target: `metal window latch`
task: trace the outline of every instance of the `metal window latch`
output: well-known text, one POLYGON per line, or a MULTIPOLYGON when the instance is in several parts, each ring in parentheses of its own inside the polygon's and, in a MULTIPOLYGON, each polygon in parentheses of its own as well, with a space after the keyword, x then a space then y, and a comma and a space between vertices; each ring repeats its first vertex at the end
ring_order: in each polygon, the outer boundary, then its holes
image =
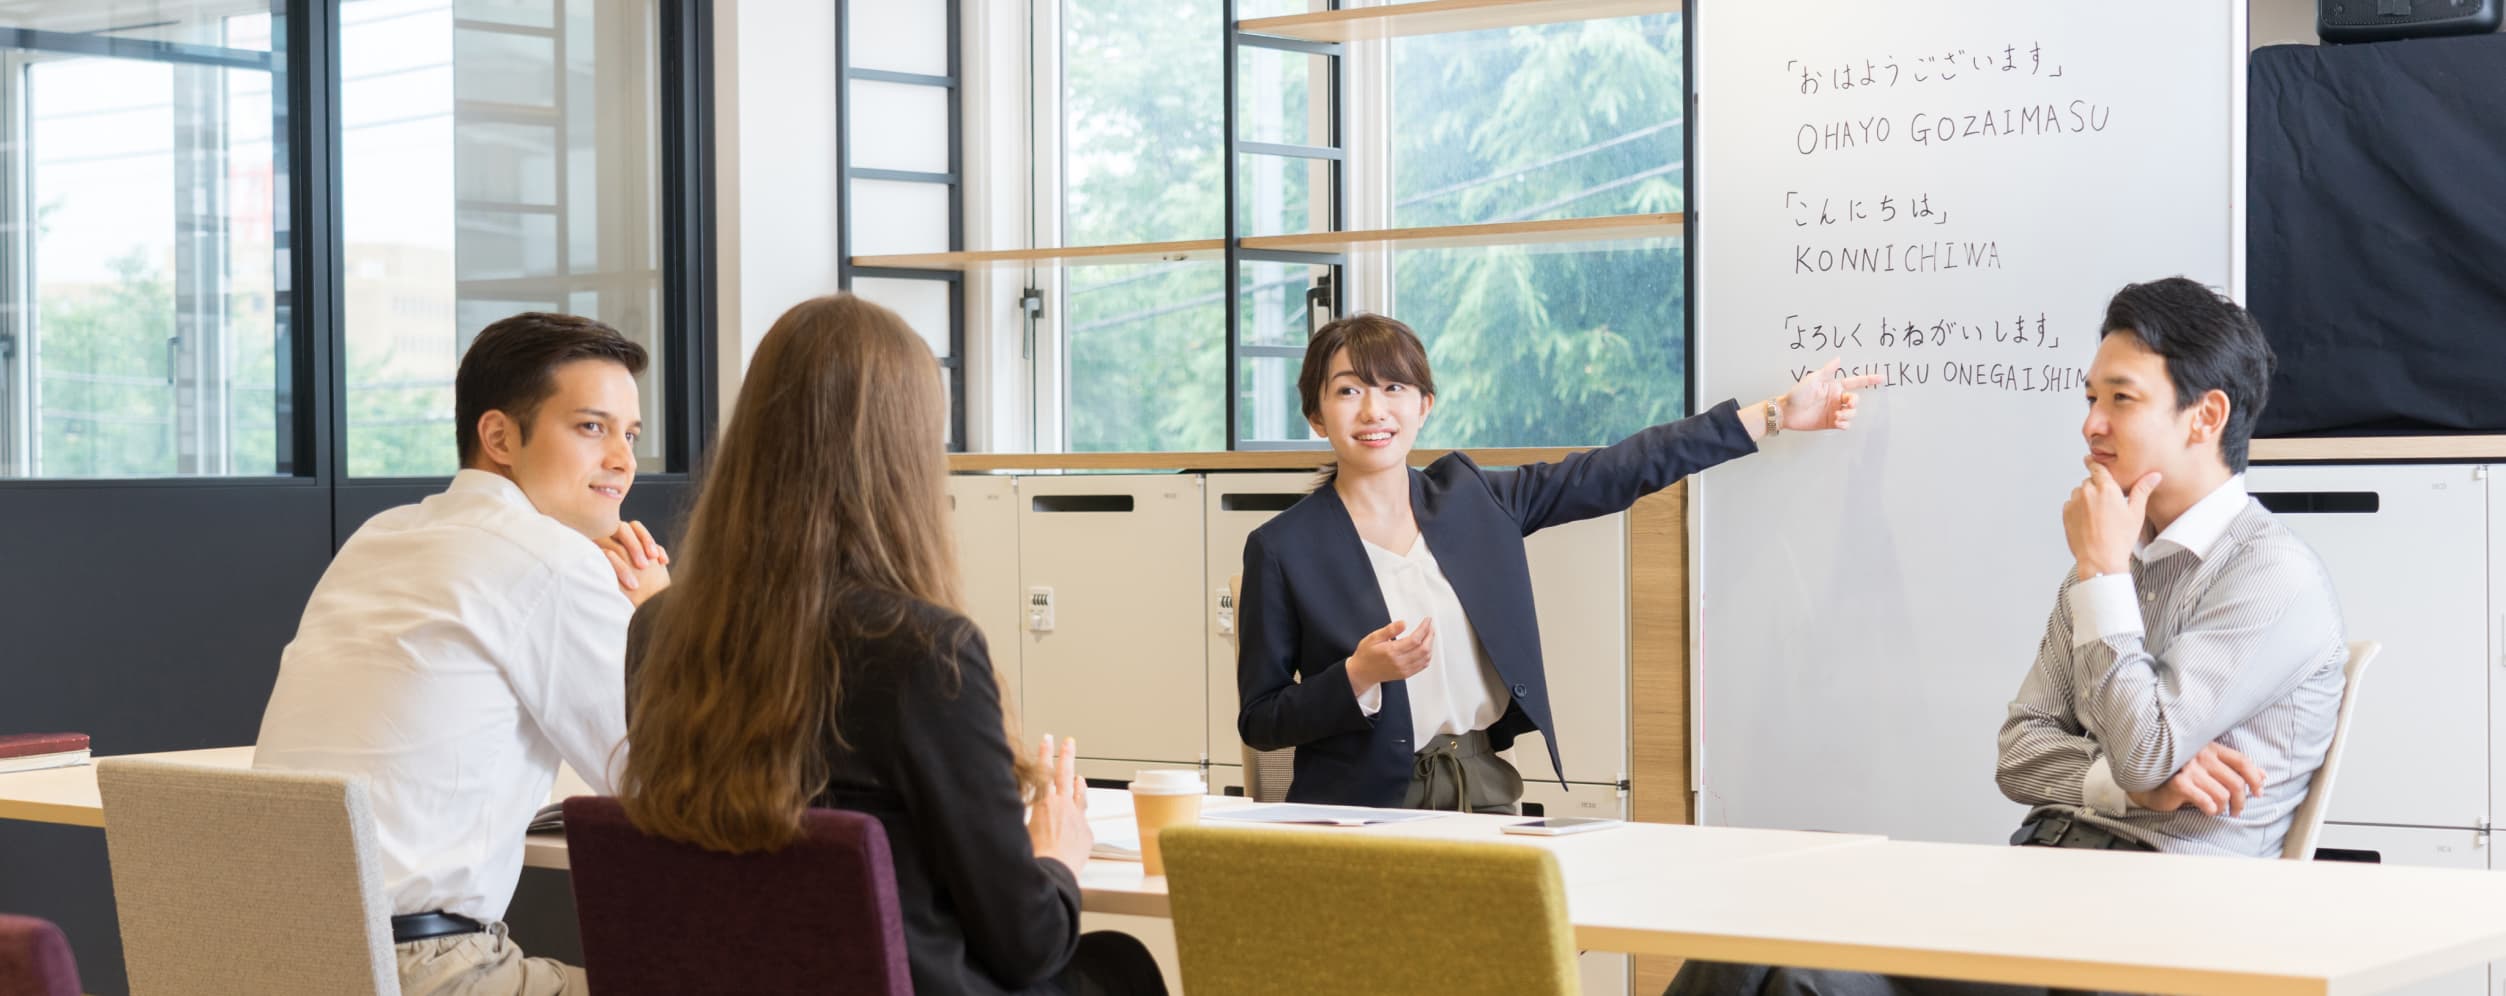
POLYGON ((1044 294, 1040 288, 1028 287, 1022 289, 1019 299, 1020 310, 1027 320, 1022 345, 1021 359, 1032 359, 1035 354, 1037 329, 1044 312, 1044 294))

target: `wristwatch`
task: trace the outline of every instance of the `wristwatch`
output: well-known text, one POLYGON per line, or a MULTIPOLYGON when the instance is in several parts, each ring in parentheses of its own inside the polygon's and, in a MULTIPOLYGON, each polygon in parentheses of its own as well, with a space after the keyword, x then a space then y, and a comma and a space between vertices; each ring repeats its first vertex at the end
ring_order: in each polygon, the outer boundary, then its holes
POLYGON ((1764 402, 1764 427, 1763 436, 1771 437, 1779 432, 1782 426, 1780 413, 1783 396, 1777 395, 1764 402))

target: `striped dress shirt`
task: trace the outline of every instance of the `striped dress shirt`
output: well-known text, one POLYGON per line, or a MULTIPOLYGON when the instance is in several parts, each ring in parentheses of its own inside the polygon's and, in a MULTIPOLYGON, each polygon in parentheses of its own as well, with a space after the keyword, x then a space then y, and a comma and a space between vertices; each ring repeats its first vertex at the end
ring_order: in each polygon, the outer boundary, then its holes
POLYGON ((2067 571, 2036 660, 2001 726, 1996 780, 2005 796, 2040 813, 2071 815, 2165 851, 2274 857, 2333 736, 2347 655, 2339 609, 2328 574, 2311 549, 2247 495, 2241 475, 2220 486, 2134 552, 2131 572, 2080 581, 2067 571), (2238 815, 2207 816, 2194 807, 2158 813, 2130 804, 2126 794, 2161 787, 2203 748, 2214 741, 2239 752, 2263 769, 2266 786, 2238 815))

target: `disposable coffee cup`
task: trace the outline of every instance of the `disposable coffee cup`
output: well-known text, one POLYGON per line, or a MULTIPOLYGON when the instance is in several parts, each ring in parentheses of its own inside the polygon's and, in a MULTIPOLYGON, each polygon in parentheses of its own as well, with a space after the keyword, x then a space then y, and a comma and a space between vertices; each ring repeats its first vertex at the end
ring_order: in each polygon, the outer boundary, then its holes
POLYGON ((1206 790, 1197 772, 1188 770, 1141 770, 1131 785, 1145 876, 1161 876, 1165 873, 1157 832, 1167 827, 1197 823, 1202 799, 1206 790))

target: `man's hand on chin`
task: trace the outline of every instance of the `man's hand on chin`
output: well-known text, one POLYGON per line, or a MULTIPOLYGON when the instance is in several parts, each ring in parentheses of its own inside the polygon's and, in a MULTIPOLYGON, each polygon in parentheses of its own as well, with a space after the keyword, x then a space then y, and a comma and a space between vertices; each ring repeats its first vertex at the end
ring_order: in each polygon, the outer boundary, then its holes
POLYGON ((2077 563, 2077 578, 2083 581, 2100 575, 2127 573, 2133 548, 2144 527, 2148 498, 2162 478, 2154 471, 2142 476, 2128 493, 2119 487, 2105 466, 2089 458, 2089 477, 2075 489, 2062 508, 2067 541, 2077 563))
POLYGON ((669 555, 640 522, 624 521, 611 536, 596 540, 616 571, 621 591, 637 607, 669 586, 669 555))

